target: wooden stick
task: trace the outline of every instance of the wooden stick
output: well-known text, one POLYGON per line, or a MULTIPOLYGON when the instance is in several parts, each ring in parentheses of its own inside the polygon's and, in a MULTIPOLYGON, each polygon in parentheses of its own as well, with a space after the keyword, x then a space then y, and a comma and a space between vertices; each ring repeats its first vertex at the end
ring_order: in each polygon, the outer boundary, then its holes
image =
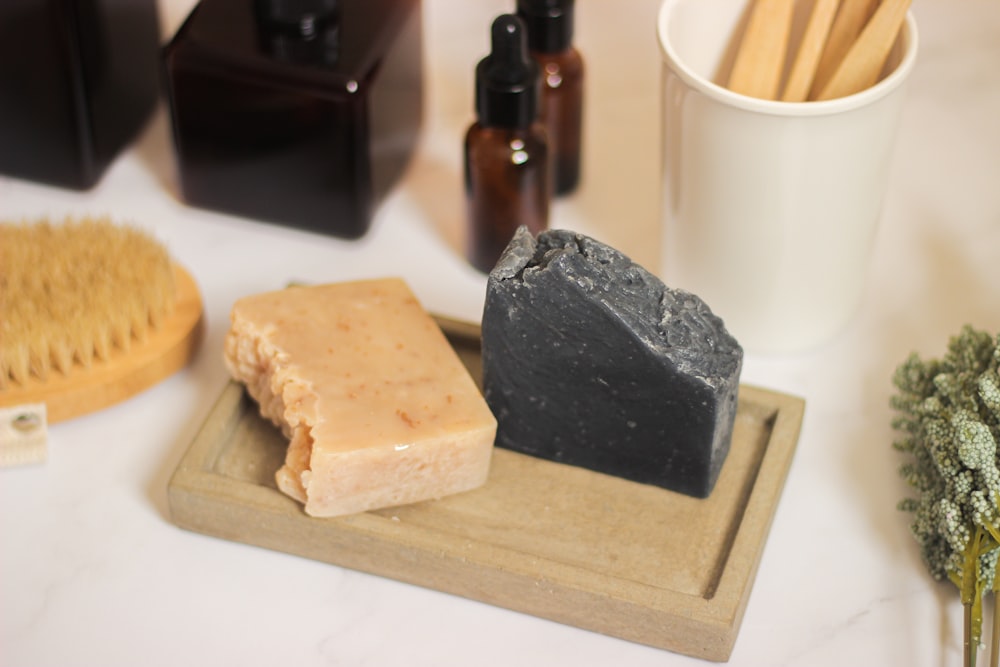
POLYGON ((807 25, 781 99, 790 102, 801 102, 807 99, 823 51, 835 16, 841 0, 816 0, 809 17, 807 25))
POLYGON ((737 93, 765 99, 777 99, 794 8, 794 0, 756 0, 734 62, 727 87, 737 93))
POLYGON ((814 100, 816 96, 826 85, 871 16, 880 0, 843 0, 832 26, 814 77, 810 98, 814 100))
POLYGON ((826 100, 853 94, 871 86, 876 82, 895 41, 906 16, 912 0, 883 0, 878 8, 829 81, 817 96, 817 100, 826 100))

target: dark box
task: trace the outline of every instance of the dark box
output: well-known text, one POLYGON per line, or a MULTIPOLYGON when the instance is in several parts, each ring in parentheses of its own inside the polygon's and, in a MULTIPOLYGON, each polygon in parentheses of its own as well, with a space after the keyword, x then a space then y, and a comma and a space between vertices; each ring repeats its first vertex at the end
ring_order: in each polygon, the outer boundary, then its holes
POLYGON ((347 238, 358 238, 368 230, 376 205, 402 173, 415 145, 422 116, 422 25, 420 0, 340 0, 333 15, 306 16, 300 24, 278 24, 265 18, 251 0, 202 0, 163 52, 182 194, 188 204, 347 238))
POLYGON ((160 41, 156 0, 1 0, 0 5, 0 173, 59 186, 86 189, 94 185, 121 149, 134 138, 154 107, 159 91, 158 57, 160 41))

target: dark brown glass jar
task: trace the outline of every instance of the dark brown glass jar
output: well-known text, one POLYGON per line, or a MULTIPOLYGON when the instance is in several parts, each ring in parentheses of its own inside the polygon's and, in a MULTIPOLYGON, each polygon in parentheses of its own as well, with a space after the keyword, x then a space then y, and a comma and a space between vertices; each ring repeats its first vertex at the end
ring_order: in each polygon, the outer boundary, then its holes
POLYGON ((584 62, 580 53, 572 44, 574 17, 574 0, 517 0, 518 16, 524 20, 528 33, 529 53, 539 65, 541 85, 539 116, 547 132, 553 162, 554 194, 559 195, 570 194, 579 184, 581 168, 584 72, 584 62))
POLYGON ((358 238, 368 230, 377 204, 399 178, 415 147, 422 115, 422 30, 420 0, 201 0, 165 50, 164 57, 182 197, 192 205, 346 238, 358 238))
POLYGON ((551 195, 551 163, 545 130, 537 119, 538 79, 537 66, 528 58, 523 23, 514 15, 502 15, 495 20, 491 29, 492 51, 476 67, 476 102, 477 120, 468 130, 465 141, 465 187, 469 225, 468 259, 472 265, 485 273, 492 269, 520 225, 526 226, 535 234, 547 228, 551 195))
POLYGON ((157 0, 0 0, 0 173, 63 187, 86 189, 92 187, 123 148, 135 138, 158 101, 160 79, 158 65, 160 42, 157 0))

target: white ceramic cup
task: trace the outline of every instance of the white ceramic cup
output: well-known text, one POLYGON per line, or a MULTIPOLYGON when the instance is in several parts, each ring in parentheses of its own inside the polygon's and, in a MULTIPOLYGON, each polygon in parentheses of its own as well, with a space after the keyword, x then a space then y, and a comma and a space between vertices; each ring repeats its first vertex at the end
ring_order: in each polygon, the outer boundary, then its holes
POLYGON ((762 100, 734 93, 715 82, 749 0, 664 0, 659 13, 658 34, 663 60, 663 276, 666 284, 698 294, 749 352, 793 352, 811 348, 831 339, 850 322, 860 305, 888 178, 891 156, 907 79, 916 59, 917 35, 914 19, 909 14, 887 63, 886 74, 876 85, 856 94, 828 101, 794 103, 762 100))

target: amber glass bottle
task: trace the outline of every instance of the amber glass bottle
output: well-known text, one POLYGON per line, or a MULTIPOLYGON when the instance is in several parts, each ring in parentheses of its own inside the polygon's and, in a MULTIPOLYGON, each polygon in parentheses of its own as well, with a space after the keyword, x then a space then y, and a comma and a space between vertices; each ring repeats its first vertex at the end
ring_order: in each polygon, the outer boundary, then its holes
POLYGON ((583 57, 572 44, 574 23, 574 0, 517 0, 517 13, 527 27, 529 52, 540 67, 541 91, 539 114, 547 132, 554 171, 554 191, 556 195, 570 194, 579 184, 581 157, 584 74, 583 57))
POLYGON ((469 226, 468 260, 480 271, 490 272, 519 226, 525 225, 535 234, 547 228, 551 190, 549 155, 545 131, 537 119, 538 77, 537 67, 528 56, 523 22, 514 15, 502 15, 494 21, 491 31, 492 51, 476 68, 476 121, 468 130, 465 141, 465 185, 469 226))

